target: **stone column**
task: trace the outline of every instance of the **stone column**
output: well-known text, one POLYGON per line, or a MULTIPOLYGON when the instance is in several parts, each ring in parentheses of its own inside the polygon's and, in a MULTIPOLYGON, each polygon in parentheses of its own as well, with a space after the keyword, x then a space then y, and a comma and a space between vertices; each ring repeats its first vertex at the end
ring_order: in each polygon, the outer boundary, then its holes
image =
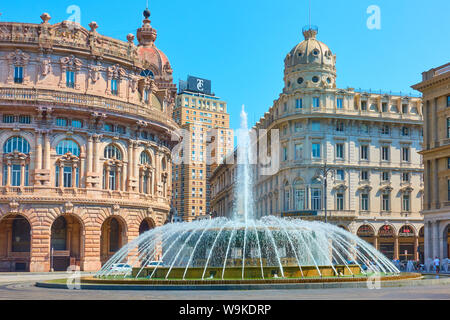
POLYGON ((44 169, 49 170, 50 170, 50 136, 49 138, 50 133, 48 132, 45 133, 44 146, 44 169))
POLYGON ((439 197, 439 186, 438 167, 438 159, 435 159, 433 163, 433 179, 434 184, 433 188, 435 208, 438 209, 440 208, 439 197))
POLYGON ((94 171, 93 170, 93 139, 92 135, 89 135, 88 138, 87 145, 86 164, 86 173, 94 171))
POLYGON ((399 259, 399 246, 398 235, 395 235, 394 238, 394 259, 399 259))
POLYGON ((77 187, 76 182, 76 178, 77 164, 74 163, 72 166, 72 188, 76 188, 77 187))
POLYGON ((25 163, 21 163, 21 171, 20 182, 20 186, 22 187, 26 184, 24 183, 25 181, 25 163))
POLYGON ((93 165, 92 170, 94 173, 98 173, 98 169, 99 153, 99 142, 100 138, 97 134, 96 136, 94 136, 93 156, 93 165))
POLYGON ((378 237, 378 235, 375 235, 374 238, 374 247, 378 250, 379 250, 378 237))
POLYGON ((432 257, 432 244, 431 240, 432 226, 431 226, 429 221, 425 221, 424 226, 424 262, 428 261, 426 260, 432 257))
POLYGON ((64 167, 63 163, 60 163, 59 166, 59 180, 58 182, 59 188, 64 188, 64 178, 63 180, 64 174, 64 167))
POLYGON ((414 238, 414 260, 419 260, 418 248, 419 246, 419 239, 417 234, 414 238))
POLYGON ((106 166, 105 169, 105 189, 108 190, 109 190, 109 180, 110 170, 109 166, 106 166))
POLYGON ((432 245, 432 259, 437 256, 439 257, 440 253, 439 233, 439 221, 437 220, 432 223, 432 237, 431 241, 432 245))
POLYGON ((11 180, 12 170, 12 166, 10 161, 8 161, 7 166, 7 180, 6 184, 9 188, 11 185, 11 180))
POLYGON ((43 169, 42 168, 42 134, 39 130, 39 132, 36 132, 36 149, 35 166, 35 170, 43 169))

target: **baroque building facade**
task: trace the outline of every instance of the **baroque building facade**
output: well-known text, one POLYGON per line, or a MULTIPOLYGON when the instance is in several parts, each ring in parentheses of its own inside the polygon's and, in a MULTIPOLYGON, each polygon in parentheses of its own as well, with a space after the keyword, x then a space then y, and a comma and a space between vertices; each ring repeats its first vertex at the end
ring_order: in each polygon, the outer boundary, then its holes
POLYGON ((423 208, 425 232, 425 259, 430 260, 437 257, 441 259, 450 258, 450 63, 441 66, 422 73, 422 82, 411 87, 423 93, 424 137, 422 154, 424 166, 424 181, 425 187, 423 208))
MULTIPOLYGON (((305 39, 291 50, 285 58, 284 88, 278 99, 254 127, 257 133, 262 129, 267 130, 267 142, 268 156, 272 154, 271 148, 277 148, 280 157, 278 171, 272 175, 261 175, 261 167, 256 167, 254 174, 255 216, 274 215, 323 220, 327 211, 327 222, 338 225, 365 239, 391 259, 414 260, 421 258, 423 251, 423 217, 421 213, 423 186, 422 178, 423 168, 418 152, 421 148, 422 136, 422 105, 420 97, 358 91, 352 88, 340 89, 336 87, 336 58, 327 45, 316 39, 317 28, 308 28, 303 31, 305 39), (272 132, 275 128, 279 134, 279 140, 271 146, 272 132), (325 188, 324 170, 327 183, 325 188)), ((214 199, 214 204, 222 204, 223 208, 215 207, 215 211, 228 215, 232 207, 233 194, 225 191, 233 182, 234 166, 229 166, 228 170, 223 168, 214 177, 215 181, 211 182, 214 195, 221 199, 214 199)), ((260 139, 258 148, 266 141, 260 139)))
POLYGON ((146 230, 165 223, 170 210, 171 184, 171 149, 179 138, 175 133, 178 127, 171 117, 176 95, 176 86, 173 82, 171 65, 165 54, 155 46, 157 31, 150 26, 150 12, 145 10, 143 24, 137 31, 138 46, 132 33, 127 35, 127 42, 99 35, 97 22, 91 22, 88 30, 73 22, 49 23, 51 16, 44 12, 41 24, 0 22, 0 159, 0 271, 34 271, 65 270, 70 265, 79 266, 82 271, 97 271, 120 247, 146 230))

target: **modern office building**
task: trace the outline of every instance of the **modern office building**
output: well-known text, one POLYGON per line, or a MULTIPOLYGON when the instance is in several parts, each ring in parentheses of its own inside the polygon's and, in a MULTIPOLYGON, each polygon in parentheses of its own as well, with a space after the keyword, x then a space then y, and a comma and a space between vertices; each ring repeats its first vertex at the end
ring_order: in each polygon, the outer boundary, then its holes
MULTIPOLYGON (((274 215, 324 220, 327 212, 327 221, 342 227, 366 239, 388 257, 406 260, 418 259, 423 251, 423 218, 421 214, 423 187, 423 168, 420 154, 422 139, 422 98, 399 94, 358 90, 351 88, 341 89, 336 86, 336 57, 327 45, 316 39, 317 28, 305 28, 303 34, 305 39, 294 47, 285 57, 284 84, 283 91, 273 105, 255 125, 254 130, 267 129, 270 142, 272 135, 271 130, 279 129, 279 140, 275 145, 280 155, 278 172, 273 175, 261 175, 260 167, 255 169, 255 216, 274 215), (324 177, 325 167, 327 174, 327 186, 324 177)), ((227 191, 233 182, 234 165, 227 168, 220 168, 211 183, 214 197, 220 197, 224 201, 214 198, 214 210, 218 215, 230 213, 232 193, 227 191)), ((272 154, 270 144, 267 153, 272 154)))
POLYGON ((126 36, 127 41, 120 41, 97 33, 98 23, 91 22, 88 30, 78 24, 66 21, 50 25, 50 14, 41 14, 42 24, 0 22, 0 183, 0 271, 33 271, 66 270, 69 265, 75 265, 86 271, 96 271, 122 246, 150 228, 164 224, 169 215, 171 194, 171 149, 175 143, 172 139, 178 127, 171 117, 176 95, 176 86, 173 82, 171 65, 165 54, 155 46, 157 31, 150 26, 150 12, 146 9, 142 27, 137 30, 137 46, 132 33, 126 36))
POLYGON ((173 118, 184 131, 183 138, 182 163, 174 163, 172 178, 173 188, 172 204, 174 216, 181 217, 185 221, 191 221, 210 213, 210 193, 209 178, 211 173, 222 161, 225 155, 232 150, 234 145, 233 132, 229 127, 229 115, 227 111, 227 103, 211 92, 211 81, 195 77, 189 76, 186 82, 180 81, 179 91, 176 100, 176 106, 173 112, 173 118))
POLYGON ((422 73, 422 82, 411 87, 423 93, 424 136, 422 153, 424 166, 424 198, 423 209, 425 232, 425 259, 432 259, 438 257, 442 259, 450 257, 450 141, 450 63, 441 66, 422 73))

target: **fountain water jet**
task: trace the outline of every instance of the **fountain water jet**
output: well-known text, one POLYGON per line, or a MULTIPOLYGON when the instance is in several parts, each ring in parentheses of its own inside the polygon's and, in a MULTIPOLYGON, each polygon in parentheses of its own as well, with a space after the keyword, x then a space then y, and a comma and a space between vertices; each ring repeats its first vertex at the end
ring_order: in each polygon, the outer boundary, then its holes
POLYGON ((204 281, 213 279, 220 280, 249 280, 299 279, 315 277, 334 277, 349 278, 357 276, 367 276, 369 272, 380 270, 386 274, 398 274, 399 270, 385 257, 368 243, 354 235, 336 226, 316 221, 306 221, 299 219, 288 219, 271 216, 266 216, 258 220, 253 217, 254 205, 252 190, 251 142, 247 121, 247 115, 243 105, 241 113, 241 127, 238 131, 237 168, 234 215, 232 219, 222 218, 169 224, 147 231, 120 249, 102 268, 96 275, 97 278, 107 278, 114 273, 113 265, 119 263, 129 263, 132 268, 131 274, 121 275, 125 278, 146 279, 153 281, 162 281, 172 279, 186 280, 193 279, 204 281), (150 261, 161 260, 158 265, 148 265, 150 261))

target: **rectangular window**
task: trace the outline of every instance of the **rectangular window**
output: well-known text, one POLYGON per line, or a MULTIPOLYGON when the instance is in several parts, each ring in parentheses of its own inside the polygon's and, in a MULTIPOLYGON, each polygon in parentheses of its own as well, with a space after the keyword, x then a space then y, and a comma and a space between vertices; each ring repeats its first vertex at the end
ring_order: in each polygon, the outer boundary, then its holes
POLYGON ((287 111, 287 103, 284 103, 284 111, 287 111))
POLYGON ((283 147, 283 159, 284 161, 288 160, 288 151, 287 147, 283 147))
POLYGON ((321 210, 321 190, 319 189, 311 189, 311 202, 312 210, 321 210))
POLYGON ((402 127, 402 136, 409 136, 409 128, 407 127, 402 127))
POLYGON ((389 147, 385 146, 383 146, 382 149, 382 160, 385 161, 389 161, 389 147))
POLYGON ((367 102, 366 101, 362 101, 361 104, 361 109, 362 111, 366 111, 367 109, 367 102))
POLYGON ((387 103, 382 103, 382 112, 387 112, 387 103))
POLYGON ((409 212, 410 210, 410 195, 408 194, 404 194, 403 196, 402 207, 403 211, 409 212))
POLYGON ((360 155, 360 159, 362 160, 366 160, 370 159, 368 157, 368 152, 369 146, 367 145, 361 145, 360 150, 361 151, 360 155))
POLYGON ((404 172, 403 174, 402 172, 402 181, 405 182, 409 182, 410 180, 410 174, 408 172, 404 172))
POLYGON ((56 121, 56 125, 59 126, 67 126, 67 119, 65 118, 57 118, 56 121))
POLYGON ((296 107, 297 109, 301 109, 303 107, 302 103, 302 99, 296 99, 296 107))
POLYGON ((295 159, 298 160, 302 159, 303 149, 303 144, 299 143, 300 144, 295 144, 295 159))
POLYGON ((450 107, 450 95, 448 96, 447 97, 447 107, 450 107))
POLYGON ((343 109, 343 98, 337 98, 337 109, 343 109))
POLYGON ((75 86, 75 75, 74 71, 66 71, 66 86, 69 88, 74 88, 75 86))
POLYGON ((389 194, 383 194, 382 197, 382 210, 385 211, 390 211, 390 199, 389 194))
POLYGON ((343 132, 344 130, 344 123, 342 121, 338 121, 336 124, 336 131, 339 132, 343 132))
POLYGON ((408 147, 402 147, 402 161, 407 162, 411 161, 410 160, 410 148, 408 147))
POLYGON ((20 186, 21 174, 21 166, 19 165, 12 165, 11 168, 11 185, 14 186, 20 186))
POLYGON ((192 169, 192 179, 195 179, 196 174, 195 173, 195 169, 192 169))
POLYGON ((193 205, 191 209, 191 213, 194 217, 195 213, 195 208, 193 205))
POLYGON ((320 106, 320 101, 318 97, 313 97, 313 107, 315 108, 319 108, 320 106))
POLYGON ((295 132, 300 132, 302 128, 302 126, 301 122, 295 122, 294 128, 295 132))
POLYGON ((342 181, 346 180, 345 179, 345 171, 341 169, 337 169, 339 170, 336 170, 336 179, 342 181))
POLYGON ((194 196, 195 198, 195 188, 192 188, 191 194, 193 198, 194 196))
POLYGON ((383 125, 380 130, 381 130, 381 134, 384 135, 389 135, 390 133, 390 127, 386 125, 383 125))
POLYGON ((63 183, 65 188, 69 188, 72 187, 72 167, 68 166, 64 166, 63 173, 63 183))
POLYGON ((338 193, 336 196, 336 209, 339 210, 344 210, 344 194, 342 193, 338 193))
POLYGON ((318 143, 313 143, 312 146, 312 157, 315 158, 320 158, 321 156, 320 148, 320 144, 318 143))
POLYGON ((15 66, 14 71, 14 83, 23 83, 23 67, 21 66, 15 66))
POLYGON ((450 118, 447 118, 447 138, 450 138, 450 118))
POLYGON ((125 134, 126 133, 126 129, 125 126, 121 125, 117 125, 117 132, 121 134, 125 134))
POLYGON ((13 115, 3 115, 3 122, 6 123, 14 123, 15 121, 15 116, 13 115))
POLYGON ((407 114, 408 112, 408 105, 407 104, 403 104, 402 107, 402 112, 403 114, 407 114))
POLYGON ((115 131, 112 129, 114 128, 112 124, 106 123, 104 125, 104 131, 111 132, 115 131))
POLYGON ((388 171, 384 171, 383 173, 382 171, 382 181, 388 181, 389 179, 389 173, 388 171))
POLYGON ((26 124, 30 124, 31 122, 31 117, 28 115, 20 115, 19 118, 19 123, 26 124))
POLYGON ((362 195, 361 193, 361 210, 366 211, 370 210, 369 209, 369 198, 367 193, 363 193, 362 195))
POLYGON ((82 128, 82 121, 80 120, 72 120, 71 122, 71 126, 74 128, 82 128))
POLYGON ((336 144, 336 158, 341 159, 345 158, 344 157, 344 144, 340 143, 338 144, 336 144))
POLYGON ((362 172, 361 170, 361 180, 366 181, 368 180, 368 172, 367 170, 363 170, 362 172))
POLYGON ((311 130, 314 131, 320 131, 320 121, 312 121, 311 124, 311 130))
POLYGON ((112 79, 111 82, 111 94, 116 95, 118 95, 118 80, 116 79, 112 79))

